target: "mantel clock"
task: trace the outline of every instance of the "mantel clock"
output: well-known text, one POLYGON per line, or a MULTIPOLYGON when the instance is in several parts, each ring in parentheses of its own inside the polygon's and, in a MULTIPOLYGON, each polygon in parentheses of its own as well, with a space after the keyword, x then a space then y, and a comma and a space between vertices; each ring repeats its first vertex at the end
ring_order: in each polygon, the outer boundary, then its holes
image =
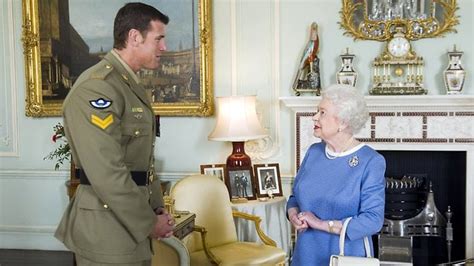
POLYGON ((417 94, 426 94, 427 90, 423 88, 423 69, 424 63, 422 58, 415 53, 410 42, 405 36, 400 27, 390 40, 386 44, 382 54, 374 59, 373 64, 373 87, 370 91, 370 94, 377 95, 394 95, 417 94))

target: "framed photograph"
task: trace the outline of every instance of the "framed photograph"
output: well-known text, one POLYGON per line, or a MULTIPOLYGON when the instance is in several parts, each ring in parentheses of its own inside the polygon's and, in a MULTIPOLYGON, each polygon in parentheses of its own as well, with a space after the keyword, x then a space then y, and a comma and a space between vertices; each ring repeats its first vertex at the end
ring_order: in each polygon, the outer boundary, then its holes
POLYGON ((224 182, 224 178, 225 174, 226 166, 225 164, 209 164, 205 165, 201 165, 200 167, 201 171, 201 174, 208 175, 212 175, 217 176, 220 180, 224 182))
POLYGON ((256 198, 254 187, 254 180, 251 167, 247 169, 244 168, 240 169, 229 169, 225 178, 225 182, 229 191, 230 198, 233 199, 242 198, 246 198, 251 200, 256 198))
MULTIPOLYGON (((34 117, 51 116, 60 116, 63 101, 78 77, 83 71, 101 60, 113 48, 113 24, 116 13, 126 3, 121 0, 62 0, 51 4, 49 0, 22 0, 23 14, 23 26, 22 39, 24 51, 26 83, 26 115, 34 117)), ((140 78, 150 95, 155 114, 167 116, 211 116, 214 109, 212 91, 212 57, 211 0, 182 0, 178 1, 156 0, 141 1, 155 7, 170 17, 170 22, 167 26, 166 44, 168 49, 161 57, 160 67, 153 71, 147 70, 139 73, 140 78)))
POLYGON ((256 179, 257 187, 256 192, 259 197, 266 197, 271 195, 274 196, 283 196, 279 166, 276 162, 275 164, 255 164, 254 168, 256 179))

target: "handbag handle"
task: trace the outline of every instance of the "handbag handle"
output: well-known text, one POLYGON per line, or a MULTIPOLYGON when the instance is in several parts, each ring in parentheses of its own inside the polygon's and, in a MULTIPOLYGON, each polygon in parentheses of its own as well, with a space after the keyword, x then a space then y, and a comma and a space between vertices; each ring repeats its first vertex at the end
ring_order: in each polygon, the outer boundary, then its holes
MULTIPOLYGON (((338 255, 344 256, 344 245, 346 232, 349 222, 352 218, 351 216, 344 221, 342 229, 340 234, 339 241, 339 246, 340 254, 338 255)), ((369 245, 369 241, 367 236, 365 236, 364 239, 364 245, 366 253, 366 257, 371 258, 371 250, 369 245)))

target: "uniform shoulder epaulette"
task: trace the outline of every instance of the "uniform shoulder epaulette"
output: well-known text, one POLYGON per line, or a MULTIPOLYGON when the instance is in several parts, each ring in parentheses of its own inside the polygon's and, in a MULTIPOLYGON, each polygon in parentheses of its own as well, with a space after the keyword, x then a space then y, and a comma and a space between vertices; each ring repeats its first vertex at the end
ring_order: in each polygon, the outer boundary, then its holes
POLYGON ((93 79, 104 79, 112 72, 113 68, 113 66, 108 63, 106 63, 98 65, 91 75, 90 77, 93 79))

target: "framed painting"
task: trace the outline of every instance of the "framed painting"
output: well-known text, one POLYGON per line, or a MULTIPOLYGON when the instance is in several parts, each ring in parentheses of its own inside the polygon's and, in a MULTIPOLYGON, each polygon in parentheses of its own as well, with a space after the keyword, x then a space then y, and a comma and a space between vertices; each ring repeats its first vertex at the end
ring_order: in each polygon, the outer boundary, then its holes
POLYGON ((280 172, 279 168, 279 164, 255 164, 254 168, 256 179, 257 187, 256 192, 259 197, 264 197, 268 196, 270 197, 277 196, 281 196, 283 195, 280 172))
POLYGON ((256 199, 256 195, 254 189, 254 181, 252 172, 251 167, 247 168, 235 169, 228 170, 225 180, 226 185, 228 189, 231 201, 233 199, 245 198, 251 200, 256 199))
POLYGON ((205 165, 200 165, 201 174, 206 175, 212 175, 216 176, 222 181, 224 181, 226 166, 225 164, 209 164, 205 165))
MULTIPOLYGON (((23 25, 22 40, 24 49, 26 84, 26 115, 34 117, 60 116, 63 101, 78 77, 83 71, 101 60, 113 47, 113 22, 118 9, 130 1, 120 0, 22 0, 23 14, 23 25)), ((167 51, 162 55, 160 66, 156 71, 144 70, 138 74, 149 94, 155 114, 166 116, 210 116, 214 111, 212 89, 212 57, 211 0, 145 0, 141 2, 154 6, 170 17, 166 38, 167 51)))

